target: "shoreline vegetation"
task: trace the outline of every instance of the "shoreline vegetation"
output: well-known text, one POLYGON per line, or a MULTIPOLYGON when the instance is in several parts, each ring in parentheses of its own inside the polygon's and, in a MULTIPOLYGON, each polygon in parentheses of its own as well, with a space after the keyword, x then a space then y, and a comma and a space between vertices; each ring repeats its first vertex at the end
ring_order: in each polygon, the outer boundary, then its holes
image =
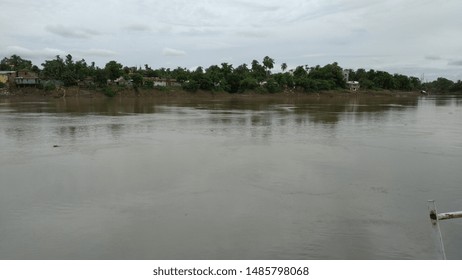
POLYGON ((179 100, 196 99, 202 100, 231 99, 235 98, 242 99, 250 99, 254 100, 271 98, 278 99, 307 99, 330 98, 341 98, 394 97, 398 98, 405 97, 417 97, 422 95, 420 91, 397 91, 383 90, 367 91, 363 90, 354 92, 344 89, 315 92, 308 93, 303 91, 289 90, 273 93, 264 93, 256 91, 248 91, 241 93, 233 94, 223 91, 210 91, 198 90, 194 92, 187 91, 181 88, 168 87, 157 89, 136 89, 118 86, 114 86, 98 89, 81 88, 74 86, 75 87, 59 88, 48 90, 27 87, 11 89, 0 89, 0 99, 21 100, 39 100, 60 99, 64 98, 73 99, 79 98, 90 99, 103 99, 110 98, 131 99, 135 98, 140 99, 146 98, 179 100), (108 88, 111 92, 110 96, 107 94, 108 88))
POLYGON ((90 97, 172 97, 177 98, 198 97, 202 98, 235 97, 255 98, 268 96, 275 97, 305 97, 370 96, 417 96, 422 93, 457 93, 462 92, 462 81, 455 83, 444 78, 440 78, 430 83, 423 83, 420 79, 399 74, 392 74, 382 71, 359 69, 344 69, 335 62, 324 66, 313 66, 303 65, 289 70, 286 63, 280 64, 280 71, 273 71, 276 65, 274 60, 266 55, 261 62, 253 60, 250 65, 244 64, 235 67, 231 64, 212 65, 207 68, 199 66, 194 70, 178 67, 174 69, 153 69, 147 64, 143 67, 127 67, 115 61, 107 62, 104 68, 97 67, 94 62, 88 65, 84 59, 77 61, 69 54, 64 59, 57 55, 55 59, 45 61, 40 68, 31 62, 16 55, 0 60, 0 96, 22 98, 38 97, 45 98, 90 97))

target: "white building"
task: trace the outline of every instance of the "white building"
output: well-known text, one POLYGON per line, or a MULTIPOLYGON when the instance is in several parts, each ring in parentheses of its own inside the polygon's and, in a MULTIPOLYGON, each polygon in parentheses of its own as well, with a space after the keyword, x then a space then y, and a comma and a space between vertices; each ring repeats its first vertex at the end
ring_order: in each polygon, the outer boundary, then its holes
POLYGON ((355 91, 359 90, 360 86, 360 85, 358 81, 348 81, 347 84, 350 90, 351 91, 355 91))
POLYGON ((344 69, 343 71, 343 75, 344 79, 346 82, 350 90, 351 91, 355 91, 359 90, 360 86, 359 82, 357 81, 350 81, 349 78, 350 70, 344 69))

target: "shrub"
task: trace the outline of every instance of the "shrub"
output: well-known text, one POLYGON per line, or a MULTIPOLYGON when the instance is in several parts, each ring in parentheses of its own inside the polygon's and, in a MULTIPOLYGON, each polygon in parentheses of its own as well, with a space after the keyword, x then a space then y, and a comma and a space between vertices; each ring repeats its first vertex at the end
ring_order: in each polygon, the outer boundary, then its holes
POLYGON ((154 82, 152 81, 146 81, 144 84, 144 88, 149 89, 153 89, 154 87, 154 82))
POLYGON ((265 87, 268 91, 270 93, 276 93, 280 91, 280 89, 279 85, 273 78, 269 79, 265 85, 265 87))
POLYGON ((106 87, 104 88, 103 89, 104 96, 105 95, 109 97, 114 97, 116 94, 116 92, 114 91, 115 90, 109 87, 106 87))
POLYGON ((257 88, 259 86, 257 80, 251 77, 248 77, 244 79, 240 82, 240 91, 243 92, 246 90, 253 90, 257 88))
POLYGON ((56 85, 55 84, 51 82, 48 82, 43 85, 43 89, 46 91, 52 91, 56 89, 56 85))
POLYGON ((182 86, 184 90, 192 92, 196 92, 199 88, 199 84, 195 81, 188 81, 184 83, 183 84, 182 86))

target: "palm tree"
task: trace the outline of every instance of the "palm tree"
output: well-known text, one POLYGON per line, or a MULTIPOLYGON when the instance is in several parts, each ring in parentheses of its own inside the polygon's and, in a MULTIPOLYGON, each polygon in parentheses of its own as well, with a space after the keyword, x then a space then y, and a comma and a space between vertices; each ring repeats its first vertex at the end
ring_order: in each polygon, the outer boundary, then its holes
POLYGON ((265 56, 263 60, 263 64, 265 68, 266 68, 268 72, 274 67, 274 59, 270 58, 269 56, 265 56))

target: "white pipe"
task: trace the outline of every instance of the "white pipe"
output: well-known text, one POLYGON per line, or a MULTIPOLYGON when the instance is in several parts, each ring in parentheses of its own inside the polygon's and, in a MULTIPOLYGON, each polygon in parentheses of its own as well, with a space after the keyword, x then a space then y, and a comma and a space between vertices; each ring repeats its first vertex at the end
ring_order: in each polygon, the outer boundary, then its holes
POLYGON ((459 212, 452 212, 442 213, 438 213, 437 216, 438 220, 443 220, 457 218, 462 218, 462 211, 457 211, 459 212))
POLYGON ((458 218, 462 218, 462 211, 452 212, 442 213, 438 213, 436 209, 436 204, 434 200, 429 200, 429 207, 430 217, 432 224, 433 229, 436 236, 437 242, 441 246, 437 246, 437 247, 441 247, 440 255, 442 256, 442 259, 446 259, 446 257, 444 245, 441 231, 439 225, 438 221, 443 220, 458 218))

